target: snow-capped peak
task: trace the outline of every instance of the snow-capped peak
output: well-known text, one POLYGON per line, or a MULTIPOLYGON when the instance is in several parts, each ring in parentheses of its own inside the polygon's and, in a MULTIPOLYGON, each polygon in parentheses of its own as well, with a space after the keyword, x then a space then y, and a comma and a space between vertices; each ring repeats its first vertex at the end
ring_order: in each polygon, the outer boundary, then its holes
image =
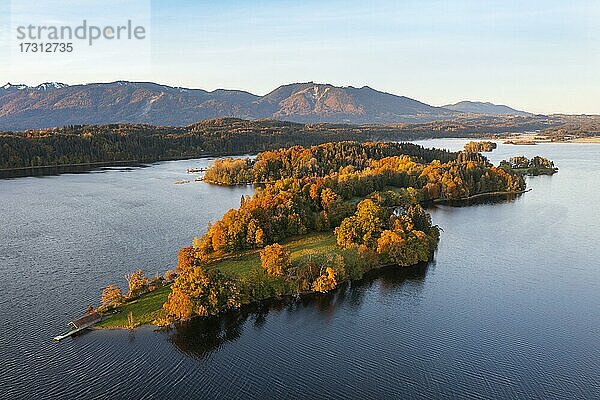
POLYGON ((58 89, 63 88, 69 86, 67 85, 62 83, 56 82, 47 82, 41 84, 34 88, 39 91, 44 91, 54 89, 58 89))
POLYGON ((0 88, 6 90, 15 89, 19 90, 32 89, 40 91, 44 91, 63 88, 69 86, 63 83, 55 82, 46 82, 34 87, 32 87, 27 85, 21 84, 14 85, 10 83, 7 83, 0 88))
POLYGON ((6 83, 5 85, 1 87, 1 88, 6 90, 14 88, 18 90, 22 90, 28 88, 28 86, 26 85, 20 84, 14 85, 10 83, 6 83))

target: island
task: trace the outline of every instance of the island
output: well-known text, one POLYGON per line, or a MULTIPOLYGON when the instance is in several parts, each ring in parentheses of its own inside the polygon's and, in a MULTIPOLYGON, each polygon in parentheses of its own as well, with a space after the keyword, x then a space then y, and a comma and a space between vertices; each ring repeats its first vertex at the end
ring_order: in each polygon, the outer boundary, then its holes
POLYGON ((558 171, 558 169, 551 160, 538 156, 529 159, 523 156, 511 157, 509 161, 504 160, 500 162, 500 166, 506 170, 519 174, 532 176, 545 175, 552 175, 558 171))
POLYGON ((244 305, 269 299, 329 292, 345 282, 361 279, 368 272, 384 266, 409 266, 432 260, 440 238, 440 229, 433 224, 425 206, 433 202, 458 201, 476 196, 502 196, 525 192, 526 183, 518 166, 505 163, 496 167, 478 152, 452 152, 405 143, 395 143, 342 141, 306 147, 296 146, 259 153, 256 158, 227 158, 214 161, 206 172, 205 182, 228 185, 258 184, 254 196, 241 197, 239 208, 230 210, 178 253, 178 266, 163 276, 146 277, 141 269, 128 276, 128 292, 124 293, 114 284, 103 289, 99 312, 104 317, 98 328, 131 328, 143 324, 167 326, 197 317, 209 316, 238 309, 244 305))
POLYGON ((494 150, 497 146, 498 145, 494 142, 488 141, 472 141, 465 144, 464 149, 467 152, 490 152, 494 150))

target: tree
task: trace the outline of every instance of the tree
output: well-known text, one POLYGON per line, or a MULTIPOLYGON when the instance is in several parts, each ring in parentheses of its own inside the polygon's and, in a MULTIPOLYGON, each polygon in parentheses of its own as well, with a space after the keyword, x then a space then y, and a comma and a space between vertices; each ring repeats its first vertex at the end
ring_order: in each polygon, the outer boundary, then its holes
POLYGON ((355 214, 343 220, 339 227, 335 229, 335 232, 338 245, 344 248, 348 248, 354 245, 359 245, 363 244, 370 248, 375 248, 377 240, 385 226, 387 221, 389 212, 386 208, 381 206, 371 199, 365 199, 359 203, 355 214))
POLYGON ((429 257, 429 246, 432 241, 424 232, 416 230, 411 231, 407 233, 389 230, 385 230, 382 234, 378 241, 377 252, 385 259, 401 266, 408 266, 416 264, 422 261, 427 261, 429 257))
POLYGON ((414 228, 418 230, 425 231, 431 227, 431 218, 430 214, 426 213, 422 207, 418 204, 408 207, 406 215, 411 221, 414 228))
POLYGON ((201 316, 214 315, 222 311, 240 306, 240 298, 238 289, 234 281, 217 270, 206 271, 200 267, 193 267, 182 272, 175 280, 171 287, 172 291, 163 307, 170 319, 181 321, 185 321, 196 315, 201 316))
POLYGON ((192 301, 190 296, 182 290, 177 289, 173 289, 171 293, 169 294, 167 302, 163 306, 169 317, 170 317, 178 321, 184 321, 188 320, 192 317, 194 310, 192 301))
POLYGON ((339 200, 339 196, 330 188, 325 188, 321 193, 321 203, 324 209, 328 209, 330 205, 338 201, 339 200))
POLYGON ((324 273, 317 278, 312 285, 312 290, 320 292, 326 292, 331 290, 335 288, 337 284, 335 273, 334 269, 330 267, 327 267, 324 273))
POLYGON ((280 244, 276 243, 265 247, 260 253, 262 267, 267 274, 273 276, 283 276, 291 264, 290 255, 280 244))
POLYGON ((389 230, 385 230, 378 240, 377 251, 385 259, 399 265, 406 265, 406 260, 405 254, 406 240, 402 235, 394 231, 389 230))
POLYGON ((489 152, 496 148, 497 147, 496 143, 488 141, 480 141, 478 142, 472 141, 465 144, 464 148, 465 152, 470 153, 485 152, 489 152))
POLYGON ((128 298, 132 298, 144 293, 147 289, 149 283, 149 279, 145 276, 143 270, 139 269, 134 272, 126 276, 126 280, 128 281, 128 288, 129 290, 127 296, 128 298))
POLYGON ((187 246, 180 249, 178 253, 178 259, 177 272, 179 273, 194 266, 195 258, 195 249, 191 246, 187 246))
POLYGON ((115 285, 111 284, 106 287, 102 290, 101 300, 102 308, 107 309, 114 308, 120 306, 124 301, 124 297, 120 288, 115 285))

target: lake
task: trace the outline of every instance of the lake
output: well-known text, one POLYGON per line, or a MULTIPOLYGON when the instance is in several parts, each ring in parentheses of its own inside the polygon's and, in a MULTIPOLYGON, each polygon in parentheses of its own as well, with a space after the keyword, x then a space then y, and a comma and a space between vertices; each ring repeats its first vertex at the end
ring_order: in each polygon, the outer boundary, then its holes
MULTIPOLYGON (((89 173, 0 180, 0 273, 0 301, 2 364, 0 383, 4 398, 305 398, 600 398, 600 249, 597 238, 600 215, 600 146, 591 144, 548 144, 523 146, 501 145, 488 156, 494 163, 514 155, 540 155, 552 159, 560 169, 557 175, 528 178, 528 187, 534 189, 512 201, 483 203, 466 207, 437 206, 431 209, 433 221, 443 229, 434 262, 410 268, 388 268, 329 294, 267 305, 248 311, 193 322, 170 332, 158 332, 147 326, 133 331, 95 331, 55 344, 50 338, 66 331, 66 322, 79 315, 88 304, 98 304, 101 288, 110 283, 124 284, 124 274, 142 267, 150 276, 175 266, 177 250, 202 233, 208 222, 217 220, 227 209, 238 206, 242 195, 253 193, 251 187, 226 188, 193 181, 185 169, 209 165, 210 159, 163 162, 140 168, 107 168, 89 173), (190 184, 174 185, 177 179, 191 179, 190 184)), ((442 139, 416 143, 457 150, 466 140, 442 139)))

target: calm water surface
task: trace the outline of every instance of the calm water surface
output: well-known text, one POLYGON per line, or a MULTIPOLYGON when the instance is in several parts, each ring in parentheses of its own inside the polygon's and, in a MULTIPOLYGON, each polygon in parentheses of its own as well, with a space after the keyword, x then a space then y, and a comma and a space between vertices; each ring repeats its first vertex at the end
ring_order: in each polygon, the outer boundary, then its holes
MULTIPOLYGON (((65 331, 65 323, 88 304, 97 303, 100 288, 111 282, 123 282, 123 275, 140 266, 151 274, 174 266, 177 249, 201 233, 209 220, 217 220, 229 207, 238 207, 240 195, 252 193, 250 187, 226 188, 197 183, 174 185, 174 180, 186 178, 185 168, 208 164, 208 159, 167 162, 143 168, 108 169, 91 173, 0 181, 0 292, 1 398, 10 398, 324 398, 600 398, 600 247, 596 241, 600 220, 600 145, 545 144, 534 146, 501 145, 489 157, 495 162, 513 155, 542 155, 553 159, 561 170, 554 176, 527 179, 532 190, 514 201, 457 208, 442 205, 431 210, 434 221, 444 229, 434 262, 414 268, 392 268, 329 294, 193 323, 171 332, 154 332, 150 327, 133 331, 96 331, 55 344, 50 337, 65 331)), ((428 146, 459 149, 466 141, 450 139, 419 142, 428 146)))

